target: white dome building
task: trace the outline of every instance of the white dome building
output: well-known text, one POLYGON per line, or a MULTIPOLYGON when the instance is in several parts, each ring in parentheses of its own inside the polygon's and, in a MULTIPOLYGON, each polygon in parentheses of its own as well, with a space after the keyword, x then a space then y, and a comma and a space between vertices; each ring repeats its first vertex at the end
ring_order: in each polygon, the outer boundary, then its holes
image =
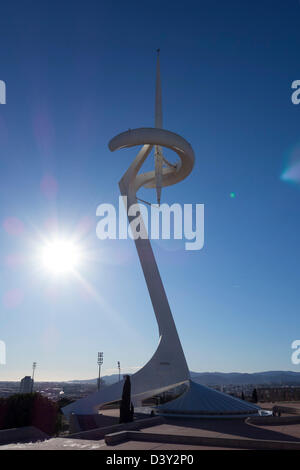
POLYGON ((260 408, 256 405, 202 385, 189 380, 188 390, 184 392, 181 396, 165 404, 158 406, 156 414, 164 416, 175 417, 206 418, 243 418, 252 415, 258 415, 260 408))

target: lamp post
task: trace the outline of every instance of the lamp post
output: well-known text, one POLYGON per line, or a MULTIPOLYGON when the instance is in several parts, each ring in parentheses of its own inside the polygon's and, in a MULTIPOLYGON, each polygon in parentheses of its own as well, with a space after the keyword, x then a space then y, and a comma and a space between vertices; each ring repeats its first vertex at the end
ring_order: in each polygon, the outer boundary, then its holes
POLYGON ((32 369, 32 377, 31 390, 31 394, 33 391, 34 379, 34 375, 37 364, 36 362, 33 362, 32 369))
POLYGON ((120 375, 121 369, 119 360, 117 363, 118 367, 119 381, 120 383, 120 375))
POLYGON ((103 352, 98 352, 98 359, 97 361, 99 370, 98 379, 98 392, 100 389, 100 382, 101 370, 101 366, 103 363, 103 352))

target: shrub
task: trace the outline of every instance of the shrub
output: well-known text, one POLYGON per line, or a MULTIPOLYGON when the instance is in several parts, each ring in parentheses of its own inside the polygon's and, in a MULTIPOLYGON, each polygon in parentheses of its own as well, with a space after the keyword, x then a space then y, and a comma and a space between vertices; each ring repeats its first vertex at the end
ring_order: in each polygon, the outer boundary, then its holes
POLYGON ((38 393, 30 393, 26 394, 16 394, 4 399, 0 400, 0 429, 6 429, 27 426, 35 426, 49 435, 52 435, 58 433, 60 426, 60 420, 58 416, 58 408, 55 402, 52 401, 38 393))

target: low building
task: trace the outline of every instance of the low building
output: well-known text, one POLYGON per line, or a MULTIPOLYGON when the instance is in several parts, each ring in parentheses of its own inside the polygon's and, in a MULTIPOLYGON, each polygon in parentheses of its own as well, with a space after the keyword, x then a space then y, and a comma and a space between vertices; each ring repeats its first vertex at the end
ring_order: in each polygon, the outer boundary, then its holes
POLYGON ((21 380, 20 385, 20 393, 31 393, 33 390, 33 381, 31 377, 30 376, 26 376, 21 380))

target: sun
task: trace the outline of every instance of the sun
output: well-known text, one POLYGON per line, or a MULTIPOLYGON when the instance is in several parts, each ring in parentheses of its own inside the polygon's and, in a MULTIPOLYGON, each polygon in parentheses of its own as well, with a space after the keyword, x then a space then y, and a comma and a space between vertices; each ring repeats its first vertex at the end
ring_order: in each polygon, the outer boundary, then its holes
POLYGON ((80 263, 81 259, 81 251, 79 247, 73 242, 69 240, 61 239, 55 239, 44 244, 40 252, 40 260, 43 267, 52 273, 57 275, 69 273, 74 272, 80 263))

